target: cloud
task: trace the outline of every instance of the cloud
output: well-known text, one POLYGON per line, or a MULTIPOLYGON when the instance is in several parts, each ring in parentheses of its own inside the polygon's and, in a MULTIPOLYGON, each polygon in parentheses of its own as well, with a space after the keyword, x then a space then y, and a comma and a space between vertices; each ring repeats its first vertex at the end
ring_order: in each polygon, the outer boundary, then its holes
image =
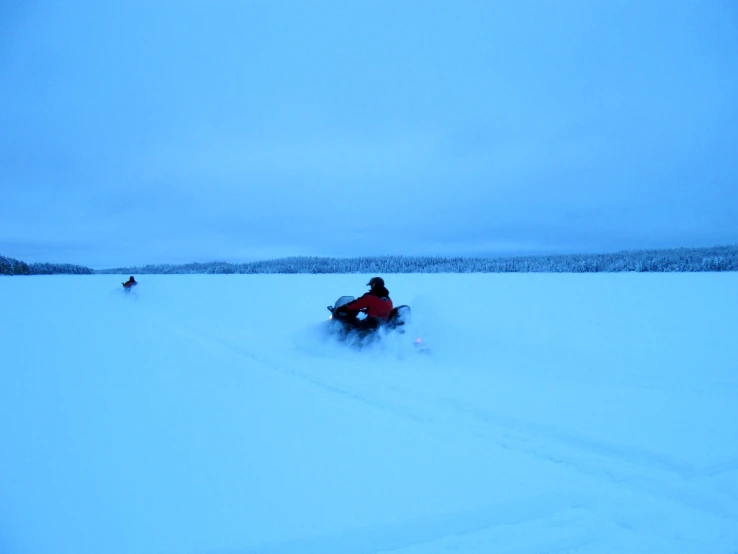
POLYGON ((738 226, 730 208, 738 203, 734 179, 738 171, 738 68, 733 54, 738 41, 723 6, 602 5, 478 4, 459 7, 433 2, 423 9, 380 2, 360 6, 341 3, 311 6, 247 3, 119 6, 91 3, 85 11, 44 2, 3 23, 12 28, 0 46, 0 127, 0 241, 14 245, 18 257, 45 249, 92 260, 234 259, 296 254, 356 255, 376 253, 474 253, 591 249, 738 241, 738 226))

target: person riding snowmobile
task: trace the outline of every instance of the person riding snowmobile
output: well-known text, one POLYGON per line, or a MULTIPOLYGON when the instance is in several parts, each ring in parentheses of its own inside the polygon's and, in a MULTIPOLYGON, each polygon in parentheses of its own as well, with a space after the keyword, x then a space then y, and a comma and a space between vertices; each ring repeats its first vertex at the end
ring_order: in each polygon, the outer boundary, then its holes
POLYGON ((123 287, 127 290, 129 290, 134 286, 138 284, 135 280, 133 276, 130 276, 129 280, 127 282, 123 283, 122 282, 123 287))
POLYGON ((355 320, 354 325, 360 329, 372 330, 377 328, 382 323, 386 323, 393 309, 393 303, 389 296, 389 292, 385 286, 384 281, 381 277, 372 277, 366 285, 370 287, 369 291, 357 299, 341 307, 349 311, 364 311, 366 314, 366 318, 362 320, 355 320))

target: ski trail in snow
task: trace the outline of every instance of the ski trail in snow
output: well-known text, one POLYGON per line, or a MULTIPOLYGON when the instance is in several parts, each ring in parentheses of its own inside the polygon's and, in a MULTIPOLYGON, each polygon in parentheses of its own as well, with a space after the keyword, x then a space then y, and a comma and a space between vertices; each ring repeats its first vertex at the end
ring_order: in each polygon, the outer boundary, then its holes
MULTIPOLYGON (((576 518, 591 518, 591 514, 578 507, 598 500, 594 498, 572 495, 554 495, 528 498, 512 503, 495 504, 476 509, 446 514, 377 527, 349 530, 335 535, 308 537, 269 544, 254 548, 214 551, 207 554, 309 554, 365 554, 397 552, 416 546, 435 542, 447 537, 458 537, 496 528, 524 525, 532 522, 550 520, 558 515, 570 520, 576 518)), ((571 536, 562 538, 547 546, 546 552, 571 551, 585 545, 597 542, 597 536, 593 530, 583 537, 579 529, 571 531, 571 536)), ((527 548, 525 552, 535 552, 527 548)))
POLYGON ((720 475, 730 473, 734 473, 738 472, 738 458, 735 458, 716 464, 710 466, 703 471, 704 475, 711 477, 719 476, 720 475))
POLYGON ((304 381, 327 392, 360 402, 375 408, 390 412, 421 423, 428 423, 434 420, 424 415, 415 413, 406 409, 401 405, 394 403, 387 402, 383 399, 364 394, 360 394, 320 379, 307 372, 298 370, 278 362, 271 358, 260 354, 255 354, 251 351, 244 348, 231 345, 226 342, 216 338, 206 337, 201 334, 192 332, 182 328, 172 328, 178 333, 207 346, 231 352, 253 361, 267 369, 304 381))
POLYGON ((488 425, 514 431, 520 436, 533 437, 554 441, 558 444, 577 450, 602 456, 646 468, 672 473, 683 479, 693 478, 700 472, 696 467, 683 460, 644 449, 630 446, 620 445, 598 439, 591 438, 560 430, 543 424, 530 422, 488 409, 484 409, 460 402, 454 399, 445 399, 442 401, 454 409, 488 425))
MULTIPOLYGON (((702 486, 699 477, 709 477, 710 471, 701 471, 685 461, 643 449, 619 445, 566 432, 446 398, 422 398, 411 390, 384 388, 381 393, 357 392, 319 378, 310 372, 298 370, 277 361, 272 356, 257 354, 245 348, 233 346, 222 340, 179 328, 178 332, 209 346, 233 352, 266 368, 304 381, 327 392, 427 425, 442 427, 451 432, 461 428, 503 449, 517 451, 542 461, 567 467, 571 470, 605 481, 626 486, 642 494, 656 497, 738 522, 738 510, 732 497, 721 490, 711 491, 702 486), (438 417, 439 410, 447 416, 438 417)), ((723 471, 731 471, 732 465, 728 461, 723 471)))

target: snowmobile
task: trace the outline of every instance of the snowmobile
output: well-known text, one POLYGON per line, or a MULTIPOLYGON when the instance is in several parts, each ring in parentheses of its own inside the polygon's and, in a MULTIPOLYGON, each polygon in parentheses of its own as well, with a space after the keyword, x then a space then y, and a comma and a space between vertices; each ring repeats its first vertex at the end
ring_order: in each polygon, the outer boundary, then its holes
MULTIPOLYGON (((401 305, 393 308, 388 319, 384 322, 376 321, 370 322, 359 316, 364 315, 361 310, 347 310, 345 306, 356 299, 352 296, 340 296, 332 306, 327 306, 330 315, 331 329, 341 341, 349 341, 360 347, 378 340, 382 333, 389 333, 406 334, 406 325, 410 322, 411 310, 408 305, 401 305)), ((413 344, 418 348, 424 348, 422 340, 418 337, 413 344)))

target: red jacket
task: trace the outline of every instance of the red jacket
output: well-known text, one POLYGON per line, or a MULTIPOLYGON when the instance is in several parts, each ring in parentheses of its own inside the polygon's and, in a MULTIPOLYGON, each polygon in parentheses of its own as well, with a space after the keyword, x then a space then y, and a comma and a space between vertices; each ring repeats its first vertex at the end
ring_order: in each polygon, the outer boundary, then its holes
POLYGON ((370 293, 366 293, 361 297, 346 305, 345 308, 350 311, 357 311, 362 309, 366 309, 367 317, 372 317, 384 320, 388 319, 393 308, 393 304, 391 300, 388 296, 384 297, 377 296, 370 293))

